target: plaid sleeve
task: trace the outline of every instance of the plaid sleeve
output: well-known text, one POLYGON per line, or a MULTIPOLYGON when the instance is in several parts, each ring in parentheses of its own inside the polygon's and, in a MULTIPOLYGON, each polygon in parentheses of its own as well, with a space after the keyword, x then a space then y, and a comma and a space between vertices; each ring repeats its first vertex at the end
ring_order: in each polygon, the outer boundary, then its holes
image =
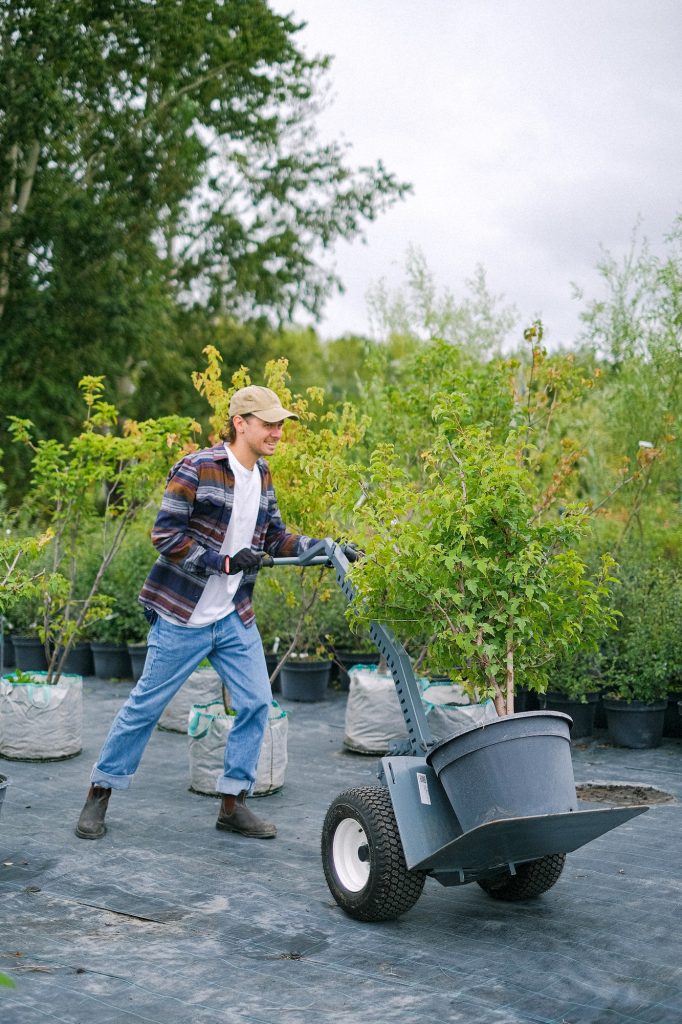
POLYGON ((190 534, 189 527, 199 480, 197 468, 191 460, 186 458, 177 463, 170 471, 159 512, 151 533, 152 542, 158 551, 170 561, 188 571, 201 574, 218 574, 224 572, 224 558, 217 552, 203 546, 190 534))

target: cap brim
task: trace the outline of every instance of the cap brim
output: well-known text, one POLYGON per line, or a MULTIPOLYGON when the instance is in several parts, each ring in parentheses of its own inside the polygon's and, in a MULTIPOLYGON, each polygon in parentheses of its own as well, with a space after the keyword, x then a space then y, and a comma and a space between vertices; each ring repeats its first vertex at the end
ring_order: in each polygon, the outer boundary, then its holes
POLYGON ((288 418, 299 420, 299 416, 295 413, 278 406, 252 412, 253 414, 265 422, 272 423, 276 423, 288 418))

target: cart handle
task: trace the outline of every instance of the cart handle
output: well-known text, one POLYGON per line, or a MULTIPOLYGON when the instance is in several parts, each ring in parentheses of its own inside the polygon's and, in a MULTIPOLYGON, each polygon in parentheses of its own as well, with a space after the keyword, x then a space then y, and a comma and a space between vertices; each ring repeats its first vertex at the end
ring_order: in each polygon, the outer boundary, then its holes
MULTIPOLYGON (((393 676, 406 727, 412 753, 421 757, 434 742, 409 657, 403 647, 388 628, 373 621, 370 625, 370 636, 384 657, 393 676)), ((327 566, 335 570, 337 581, 347 599, 351 602, 355 596, 355 589, 347 574, 350 566, 342 545, 327 537, 312 545, 298 556, 278 557, 264 555, 261 564, 264 568, 282 565, 295 565, 303 567, 311 565, 327 566)))
POLYGON ((262 559, 260 567, 267 568, 283 565, 296 565, 300 566, 317 565, 325 565, 331 568, 332 564, 330 560, 327 556, 317 556, 307 561, 303 562, 299 556, 275 557, 265 554, 262 559))

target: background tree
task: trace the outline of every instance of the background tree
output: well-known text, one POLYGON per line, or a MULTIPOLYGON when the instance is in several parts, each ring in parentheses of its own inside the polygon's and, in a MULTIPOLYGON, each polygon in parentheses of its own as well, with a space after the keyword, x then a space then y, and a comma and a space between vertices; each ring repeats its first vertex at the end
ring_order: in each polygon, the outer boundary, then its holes
MULTIPOLYGON (((101 372, 118 385, 117 403, 125 415, 129 393, 149 394, 145 380, 186 381, 185 312, 192 309, 208 328, 216 317, 288 319, 299 306, 316 315, 337 280, 323 258, 338 237, 349 239, 407 189, 380 165, 352 170, 341 145, 319 143, 313 125, 329 58, 306 56, 296 43, 301 24, 273 12, 264 0, 202 0, 141 2, 136 0, 0 0, 0 328, 2 332, 0 412, 29 413, 39 431, 50 432, 57 413, 63 435, 78 428, 78 409, 71 397, 83 372, 101 372)), ((170 411, 158 387, 159 408, 143 410, 145 415, 170 411)))

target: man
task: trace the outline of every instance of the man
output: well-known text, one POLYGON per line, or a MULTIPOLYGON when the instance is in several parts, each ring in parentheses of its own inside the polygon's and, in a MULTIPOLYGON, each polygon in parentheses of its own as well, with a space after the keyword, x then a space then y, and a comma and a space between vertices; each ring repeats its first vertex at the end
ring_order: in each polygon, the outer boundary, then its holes
POLYGON ((153 729, 167 703, 206 656, 226 684, 237 716, 225 753, 224 772, 216 784, 222 798, 216 828, 256 838, 273 838, 277 827, 253 814, 244 799, 252 791, 271 700, 268 673, 251 601, 256 576, 264 551, 273 556, 299 555, 314 543, 315 539, 288 533, 281 519, 269 469, 263 457, 273 454, 281 438, 284 421, 297 415, 283 408, 277 395, 268 388, 253 385, 238 390, 230 400, 228 441, 184 457, 172 468, 151 538, 159 553, 139 596, 151 624, 144 672, 115 719, 90 777, 92 783, 75 831, 81 839, 98 839, 106 833, 105 816, 112 789, 128 789, 153 729))

